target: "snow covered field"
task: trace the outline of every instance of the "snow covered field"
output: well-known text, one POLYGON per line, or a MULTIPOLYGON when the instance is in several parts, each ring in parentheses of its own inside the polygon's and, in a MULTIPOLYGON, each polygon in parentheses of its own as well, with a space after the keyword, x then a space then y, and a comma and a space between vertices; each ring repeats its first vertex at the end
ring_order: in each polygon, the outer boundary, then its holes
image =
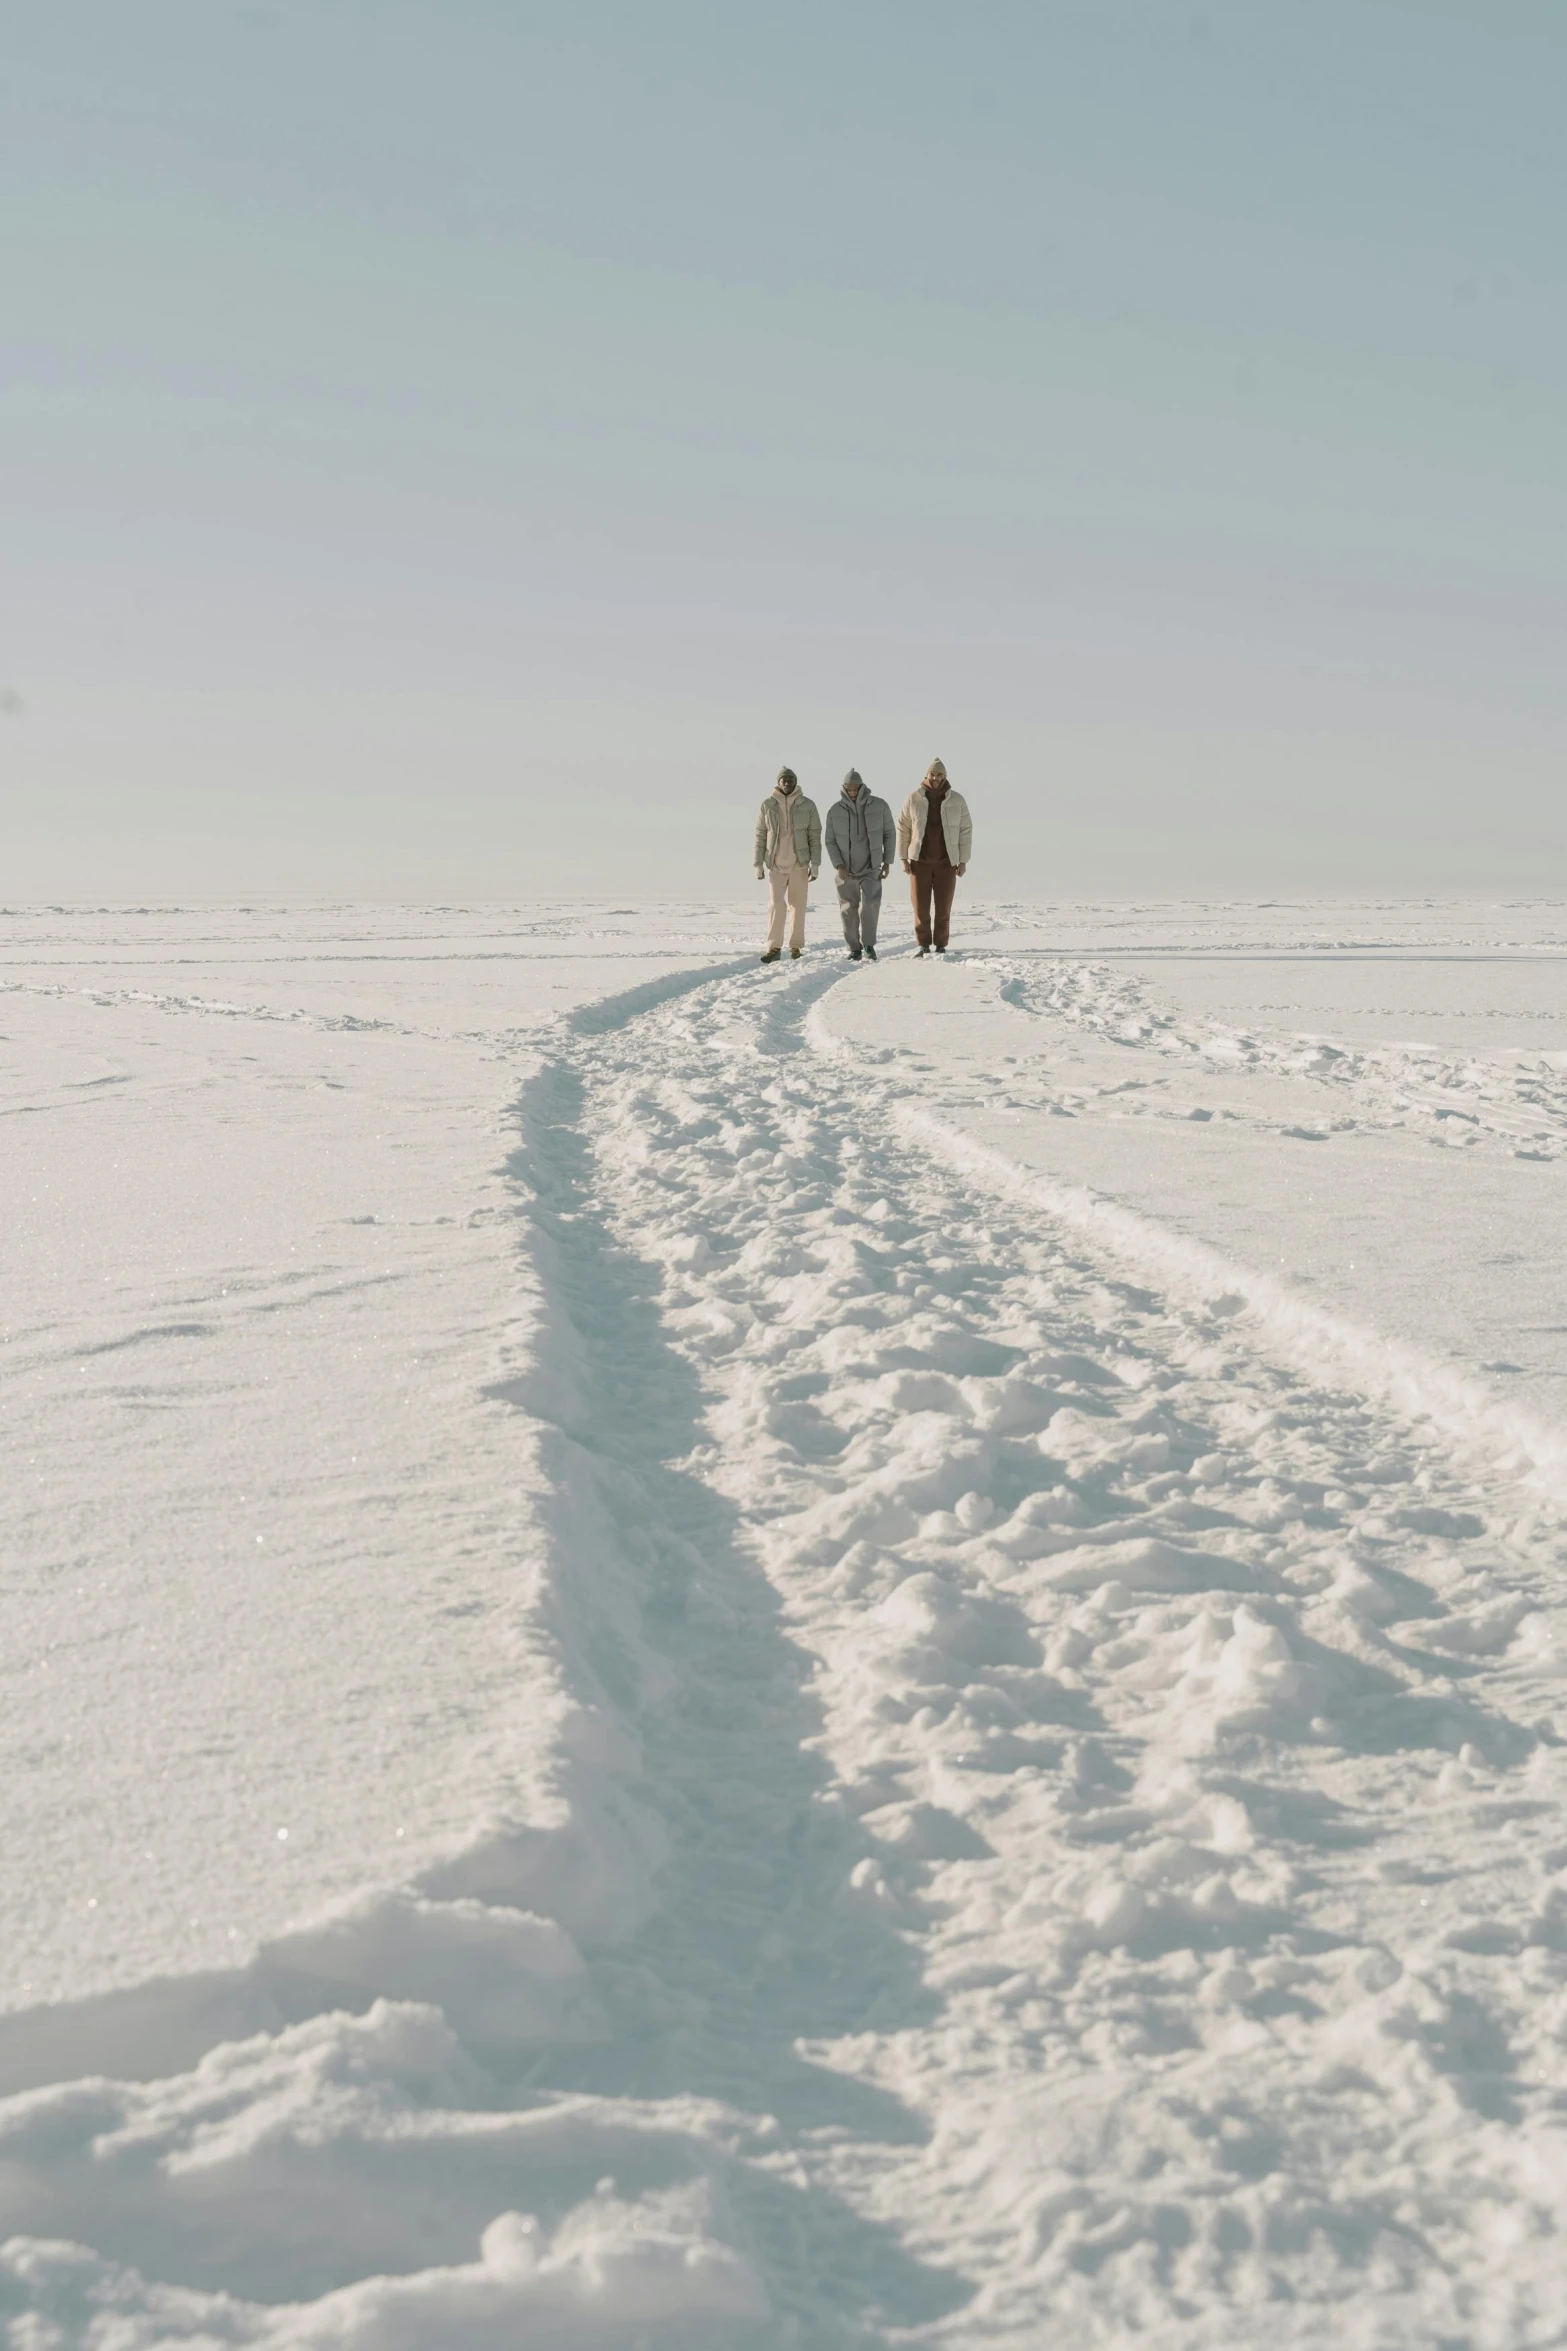
POLYGON ((1567 909, 1549 906, 1008 908, 959 899, 958 956, 915 965, 891 900, 884 962, 849 970, 819 905, 801 966, 758 970, 755 907, 8 912, 0 930, 5 1281, 0 1900, 0 2323, 17 2351, 154 2345, 685 2347, 999 2345, 1544 2347, 1567 2340, 1567 1715, 1560 1684, 1567 1490, 1567 909))

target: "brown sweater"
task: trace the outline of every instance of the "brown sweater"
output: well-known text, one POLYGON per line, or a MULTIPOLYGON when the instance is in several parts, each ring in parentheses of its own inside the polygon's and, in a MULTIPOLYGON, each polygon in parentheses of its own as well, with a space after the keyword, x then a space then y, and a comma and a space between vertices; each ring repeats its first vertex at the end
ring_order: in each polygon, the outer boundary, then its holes
POLYGON ((925 786, 928 803, 924 835, 914 862, 920 865, 950 868, 951 862, 941 818, 941 807, 949 786, 944 781, 937 790, 925 786))

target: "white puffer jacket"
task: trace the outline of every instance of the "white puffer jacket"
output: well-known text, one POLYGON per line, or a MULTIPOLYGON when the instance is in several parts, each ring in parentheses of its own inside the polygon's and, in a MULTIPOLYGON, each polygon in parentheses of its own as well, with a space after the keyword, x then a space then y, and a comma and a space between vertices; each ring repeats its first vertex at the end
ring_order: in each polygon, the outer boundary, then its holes
MULTIPOLYGON (((949 784, 941 802, 941 818, 945 842, 950 860, 955 867, 969 863, 972 840, 972 823, 966 799, 949 784)), ((910 793, 899 815, 897 832, 899 859, 910 864, 917 859, 923 843, 931 798, 922 783, 910 793)))

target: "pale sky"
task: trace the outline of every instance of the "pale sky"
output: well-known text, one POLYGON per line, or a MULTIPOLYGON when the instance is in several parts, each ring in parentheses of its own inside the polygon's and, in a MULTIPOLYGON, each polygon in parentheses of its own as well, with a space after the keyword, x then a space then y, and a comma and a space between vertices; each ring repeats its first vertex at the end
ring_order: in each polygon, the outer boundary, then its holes
POLYGON ((1558 891, 1567 886, 1566 11, 1559 0, 1083 0, 1081 5, 792 0, 790 7, 483 0, 0 0, 0 896, 746 894, 753 806, 785 760, 824 803, 851 762, 895 799, 939 752, 975 810, 974 890, 1034 895, 1558 891))

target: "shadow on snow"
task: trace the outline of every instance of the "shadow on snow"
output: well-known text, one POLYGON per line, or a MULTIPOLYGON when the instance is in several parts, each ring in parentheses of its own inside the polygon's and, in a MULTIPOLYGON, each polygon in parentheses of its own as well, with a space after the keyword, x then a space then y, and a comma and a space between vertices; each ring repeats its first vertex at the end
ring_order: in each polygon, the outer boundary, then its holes
MULTIPOLYGON (((617 1541, 639 1586, 640 1637, 658 1661, 664 1689, 643 1699, 621 1627, 597 1619, 590 1557, 571 1596, 574 1643, 641 1742, 641 1798, 659 1813, 669 1840, 654 1911, 628 1940, 592 1951, 595 1987, 612 2023, 607 2042, 548 2051, 528 2075, 536 2088, 649 2100, 698 2094, 779 2123, 783 2152, 845 2135, 893 2147, 923 2139, 923 2124, 892 2095, 801 2056, 798 2044, 919 2024, 933 2013, 908 1949, 883 1922, 844 1905, 844 1886, 868 1845, 831 1800, 832 1774, 811 1748, 823 1725, 808 1655, 786 1636, 775 1590, 737 1542, 737 1511, 682 1463, 705 1441, 704 1400, 696 1371, 667 1341, 658 1304, 659 1272, 619 1247, 596 1204, 580 1077, 557 1065, 532 1082, 524 1107, 526 1140, 510 1171, 528 1191, 562 1354, 576 1361, 555 1396, 572 1474, 595 1479, 611 1499, 617 1541)), ((738 2166, 727 2187, 782 2308, 817 2326, 918 2325, 967 2301, 968 2282, 912 2260, 891 2231, 860 2217, 826 2189, 786 2184, 776 2169, 738 2166)), ((536 1384, 523 1380, 495 1392, 537 1411, 536 1384)))

